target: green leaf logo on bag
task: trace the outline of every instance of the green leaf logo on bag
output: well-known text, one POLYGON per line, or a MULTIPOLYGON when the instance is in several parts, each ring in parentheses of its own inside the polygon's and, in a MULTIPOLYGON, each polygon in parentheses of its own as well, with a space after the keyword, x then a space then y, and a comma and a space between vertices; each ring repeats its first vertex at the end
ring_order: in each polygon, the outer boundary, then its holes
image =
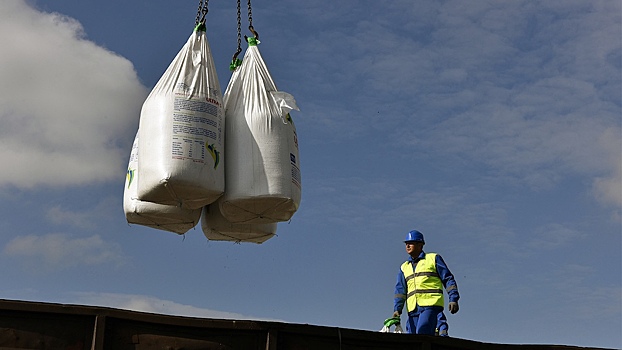
POLYGON ((215 147, 214 144, 209 145, 209 144, 205 143, 206 148, 212 157, 214 161, 214 169, 216 169, 219 163, 220 153, 215 147))
POLYGON ((128 185, 126 186, 129 188, 135 176, 135 169, 128 169, 127 172, 126 177, 128 185))

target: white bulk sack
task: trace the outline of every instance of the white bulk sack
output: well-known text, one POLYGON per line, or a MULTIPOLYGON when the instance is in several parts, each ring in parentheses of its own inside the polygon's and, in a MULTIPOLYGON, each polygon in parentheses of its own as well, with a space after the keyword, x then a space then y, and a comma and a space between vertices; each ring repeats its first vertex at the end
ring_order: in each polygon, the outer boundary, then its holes
POLYGON ((123 203, 124 210, 127 221, 131 224, 137 224, 181 234, 185 233, 196 225, 200 219, 201 209, 185 209, 178 206, 171 206, 142 201, 137 198, 137 181, 139 180, 138 163, 138 155, 139 131, 136 135, 131 151, 124 190, 123 203))
POLYGON ((260 224, 232 223, 222 216, 218 204, 214 203, 203 208, 203 212, 201 218, 201 226, 205 237, 209 240, 221 241, 250 242, 260 244, 273 237, 276 233, 277 227, 277 223, 260 224))
POLYGON ((141 200, 170 205, 181 205, 186 208, 197 209, 215 201, 224 191, 223 149, 224 145, 224 116, 221 91, 213 60, 203 26, 199 25, 167 69, 143 104, 140 117, 139 168, 141 178, 138 184, 138 195, 141 200))
POLYGON ((257 46, 252 44, 252 38, 241 65, 235 70, 224 94, 227 138, 226 143, 227 154, 225 174, 226 178, 226 192, 218 202, 223 216, 232 223, 265 223, 289 220, 299 207, 301 197, 300 164, 296 131, 295 126, 289 114, 292 109, 298 110, 295 100, 290 94, 278 91, 261 56, 257 46))

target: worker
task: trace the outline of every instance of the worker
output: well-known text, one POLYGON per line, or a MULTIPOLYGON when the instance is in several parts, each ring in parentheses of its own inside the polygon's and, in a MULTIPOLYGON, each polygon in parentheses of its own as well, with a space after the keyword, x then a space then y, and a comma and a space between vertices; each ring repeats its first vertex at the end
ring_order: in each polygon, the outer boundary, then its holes
POLYGON ((437 322, 435 335, 441 336, 444 337, 448 337, 448 325, 447 321, 446 316, 444 312, 440 312, 437 317, 437 322))
POLYGON ((406 333, 434 335, 437 327, 438 315, 444 311, 444 301, 443 286, 447 292, 449 298, 448 309, 454 315, 459 309, 458 301, 459 295, 456 282, 453 275, 440 255, 435 253, 426 253, 422 250, 425 243, 423 234, 415 229, 407 233, 405 240, 406 250, 410 258, 400 266, 395 287, 394 310, 393 317, 400 317, 405 303, 407 307, 408 317, 406 325, 406 333))

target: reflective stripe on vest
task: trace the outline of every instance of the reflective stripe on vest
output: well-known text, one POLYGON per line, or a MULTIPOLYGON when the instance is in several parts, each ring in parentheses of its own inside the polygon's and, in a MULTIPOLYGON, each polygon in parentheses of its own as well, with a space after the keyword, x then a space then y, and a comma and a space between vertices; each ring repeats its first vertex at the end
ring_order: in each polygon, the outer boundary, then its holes
POLYGON ((425 306, 444 306, 444 299, 442 282, 436 270, 436 253, 426 253, 424 259, 419 260, 413 272, 412 263, 408 260, 401 265, 401 270, 404 275, 406 281, 407 289, 406 303, 408 312, 415 311, 416 305, 425 306))

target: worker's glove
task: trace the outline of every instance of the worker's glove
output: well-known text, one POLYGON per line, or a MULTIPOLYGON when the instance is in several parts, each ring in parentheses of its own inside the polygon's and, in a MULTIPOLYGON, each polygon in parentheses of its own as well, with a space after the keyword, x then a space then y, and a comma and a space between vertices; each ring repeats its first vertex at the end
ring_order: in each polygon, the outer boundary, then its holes
POLYGON ((451 314, 455 314, 456 313, 459 311, 459 307, 458 302, 449 302, 448 307, 451 314))
POLYGON ((398 316, 386 319, 384 322, 384 325, 380 332, 386 333, 390 333, 390 330, 391 326, 395 326, 394 334, 395 333, 403 333, 403 329, 401 327, 399 314, 398 312, 398 316))
POLYGON ((394 312, 392 317, 395 318, 400 318, 400 314, 399 311, 396 311, 394 312))

